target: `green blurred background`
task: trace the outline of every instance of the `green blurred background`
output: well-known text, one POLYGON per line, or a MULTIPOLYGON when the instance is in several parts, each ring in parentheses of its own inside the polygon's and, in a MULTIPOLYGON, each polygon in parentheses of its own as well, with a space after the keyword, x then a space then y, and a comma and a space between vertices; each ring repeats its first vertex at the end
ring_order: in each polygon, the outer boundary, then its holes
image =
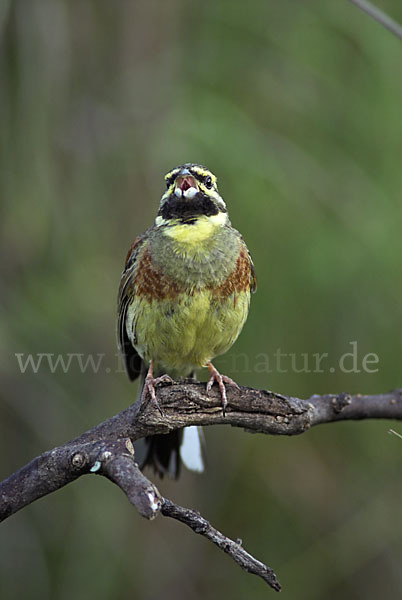
MULTIPOLYGON (((345 0, 310 0, 188 1, 0 0, 0 77, 1 311, 0 468, 4 477, 39 453, 74 436, 129 405, 138 390, 116 366, 115 317, 116 294, 124 258, 132 239, 152 223, 163 188, 163 174, 178 163, 203 162, 216 173, 234 225, 242 232, 253 255, 260 284, 246 326, 235 347, 215 364, 240 383, 304 397, 317 393, 340 391, 374 393, 402 386, 402 279, 401 275, 402 101, 401 42, 345 0), (101 354, 100 370, 82 373, 75 359, 66 373, 43 362, 37 372, 20 372, 16 354, 101 354), (321 373, 292 371, 289 355, 294 354, 298 370, 317 353, 329 353, 321 373), (346 373, 336 366, 355 341, 360 372, 346 373), (376 373, 360 369, 367 352, 378 354, 376 373), (279 370, 274 360, 277 350, 289 356, 279 370)), ((208 469, 202 477, 185 472, 179 482, 161 481, 160 490, 178 503, 197 508, 227 535, 242 538, 246 548, 274 568, 284 588, 281 598, 291 600, 398 598, 402 588, 402 441, 386 432, 390 426, 402 431, 398 423, 375 421, 321 426, 300 437, 278 438, 246 434, 240 430, 221 427, 207 429, 208 469)), ((150 524, 140 517, 119 490, 102 478, 86 477, 16 514, 0 527, 0 599, 137 599, 264 598, 276 595, 255 577, 246 574, 218 550, 177 523, 161 517, 150 524)), ((381 7, 402 22, 401 0, 381 0, 381 7)))

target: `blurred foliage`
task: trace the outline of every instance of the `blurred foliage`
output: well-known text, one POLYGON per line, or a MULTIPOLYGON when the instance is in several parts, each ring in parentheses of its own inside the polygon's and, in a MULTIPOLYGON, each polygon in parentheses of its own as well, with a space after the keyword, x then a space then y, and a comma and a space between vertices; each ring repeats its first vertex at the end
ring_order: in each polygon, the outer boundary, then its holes
MULTIPOLYGON (((115 300, 124 257, 132 239, 152 223, 163 187, 163 174, 178 163, 193 161, 204 163, 216 173, 234 225, 242 231, 255 261, 259 284, 247 324, 235 347, 216 364, 241 383, 301 396, 334 391, 374 393, 401 386, 402 324, 401 220, 402 88, 400 42, 345 0, 221 2, 64 0, 2 1, 0 5, 0 78, 1 312, 0 467, 4 477, 42 451, 77 434, 129 405, 137 391, 117 366, 115 338, 115 300), (21 374, 15 354, 104 354, 99 372, 81 372, 75 361, 67 373, 45 366, 21 374), (295 354, 298 369, 316 353, 329 353, 321 373, 290 370, 289 355, 295 354), (345 373, 336 364, 356 340, 360 372, 345 373), (367 352, 379 355, 378 371, 370 374, 360 368, 367 352), (273 357, 278 350, 289 357, 280 372, 273 357)), ((196 507, 227 535, 242 537, 247 549, 274 567, 283 585, 282 600, 399 598, 402 583, 401 440, 386 433, 390 423, 379 421, 322 426, 298 438, 267 438, 221 427, 207 430, 208 471, 201 477, 186 472, 179 482, 162 481, 159 488, 181 504, 196 507)), ((263 583, 241 571, 213 547, 176 523, 160 518, 151 524, 140 519, 118 489, 101 479, 87 477, 29 507, 2 524, 0 540, 0 599, 126 599, 246 597, 265 598, 269 592, 263 583)), ((381 7, 402 22, 401 0, 382 0, 381 7)))

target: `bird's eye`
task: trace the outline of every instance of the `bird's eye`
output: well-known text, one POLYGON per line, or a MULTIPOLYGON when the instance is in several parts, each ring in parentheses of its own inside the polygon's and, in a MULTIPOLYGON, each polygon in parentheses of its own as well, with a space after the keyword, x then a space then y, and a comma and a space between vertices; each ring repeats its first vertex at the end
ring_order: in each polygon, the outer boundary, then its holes
POLYGON ((208 189, 212 188, 212 179, 209 175, 205 180, 205 184, 208 189))
POLYGON ((170 180, 166 180, 166 186, 168 190, 171 184, 170 180))

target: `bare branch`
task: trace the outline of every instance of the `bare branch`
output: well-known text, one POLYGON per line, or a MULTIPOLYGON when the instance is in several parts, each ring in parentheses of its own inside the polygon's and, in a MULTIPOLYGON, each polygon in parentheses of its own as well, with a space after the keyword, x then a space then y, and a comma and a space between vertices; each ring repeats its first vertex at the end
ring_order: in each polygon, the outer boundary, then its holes
POLYGON ((312 426, 341 420, 376 419, 402 419, 402 390, 372 396, 342 394, 315 395, 306 400, 284 396, 268 391, 228 386, 228 404, 223 417, 220 393, 214 388, 207 396, 204 384, 187 382, 159 388, 157 392, 159 405, 163 413, 158 410, 153 402, 132 405, 122 412, 67 443, 42 454, 0 483, 0 522, 33 501, 62 487, 84 474, 95 473, 106 477, 120 487, 142 516, 152 520, 161 512, 166 516, 176 518, 204 536, 226 552, 244 569, 261 577, 274 589, 279 590, 280 586, 272 570, 246 552, 239 542, 234 542, 215 529, 195 511, 183 508, 162 497, 156 487, 143 474, 136 463, 132 442, 147 435, 162 434, 190 425, 230 425, 244 428, 246 431, 280 435, 295 435, 305 432, 312 426))
POLYGON ((388 15, 377 7, 367 0, 348 0, 353 4, 365 12, 376 21, 391 32, 395 36, 402 40, 402 26, 400 25, 388 15))
POLYGON ((196 511, 184 508, 175 504, 169 500, 163 498, 162 510, 162 514, 176 519, 190 527, 195 533, 200 534, 211 541, 230 556, 245 570, 260 577, 274 589, 279 592, 281 587, 273 570, 249 554, 242 546, 241 540, 234 541, 227 537, 217 530, 204 518, 196 511))
MULTIPOLYGON (((97 462, 108 465, 105 474, 113 481, 122 486, 127 467, 126 458, 112 464, 105 459, 111 451, 114 458, 117 451, 113 444, 122 443, 158 433, 166 433, 189 425, 228 425, 242 427, 248 431, 280 435, 296 435, 304 432, 314 425, 339 421, 375 418, 402 419, 402 390, 372 396, 340 394, 316 395, 306 400, 284 396, 267 391, 243 387, 238 390, 228 385, 228 403, 226 417, 222 413, 220 393, 214 388, 207 396, 204 383, 182 383, 158 388, 158 402, 164 411, 162 416, 151 402, 142 406, 134 405, 69 442, 44 453, 33 460, 0 484, 0 522, 35 500, 60 488, 92 470, 97 462)), ((125 445, 125 450, 119 450, 119 457, 131 454, 125 445)), ((136 484, 133 489, 123 489, 130 498, 136 484)), ((140 513, 145 514, 138 504, 134 502, 140 513)), ((139 483, 139 474, 135 482, 139 483)))
POLYGON ((161 507, 161 498, 159 492, 143 475, 134 460, 134 450, 131 440, 127 438, 122 440, 110 440, 82 443, 68 443, 43 454, 32 461, 5 480, 0 485, 0 522, 33 501, 58 489, 82 475, 90 473, 95 473, 103 475, 118 485, 126 494, 132 504, 136 506, 141 515, 149 519, 155 518, 161 507))

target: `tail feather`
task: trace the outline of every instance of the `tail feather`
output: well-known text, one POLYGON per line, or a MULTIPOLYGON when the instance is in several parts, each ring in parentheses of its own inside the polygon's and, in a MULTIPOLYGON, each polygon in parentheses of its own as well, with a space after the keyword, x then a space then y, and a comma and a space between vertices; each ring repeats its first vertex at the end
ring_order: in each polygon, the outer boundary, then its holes
POLYGON ((180 448, 180 456, 184 465, 190 470, 200 473, 204 471, 204 460, 203 453, 204 441, 201 427, 195 426, 185 427, 183 431, 183 437, 180 448))
POLYGON ((149 436, 145 438, 146 450, 146 454, 141 468, 149 465, 162 479, 165 474, 175 478, 179 477, 181 468, 180 447, 183 436, 183 430, 177 430, 168 434, 149 436))

